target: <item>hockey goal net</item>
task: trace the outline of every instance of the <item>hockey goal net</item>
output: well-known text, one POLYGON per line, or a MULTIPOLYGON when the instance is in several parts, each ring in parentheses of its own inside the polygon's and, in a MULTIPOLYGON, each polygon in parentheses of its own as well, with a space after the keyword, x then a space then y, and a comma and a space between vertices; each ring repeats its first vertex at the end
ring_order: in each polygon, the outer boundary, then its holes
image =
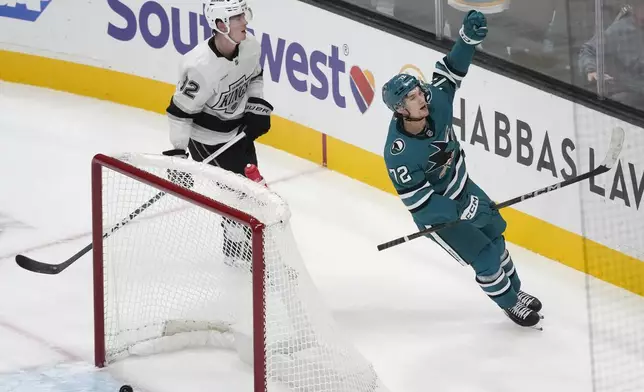
POLYGON ((94 282, 95 292, 95 361, 98 368, 132 355, 147 355, 195 347, 211 346, 236 350, 241 359, 253 367, 255 391, 287 390, 304 391, 385 391, 372 365, 342 336, 316 289, 302 261, 289 225, 290 213, 287 203, 279 196, 265 187, 246 178, 218 168, 189 160, 142 154, 126 154, 117 158, 98 154, 92 163, 94 282))

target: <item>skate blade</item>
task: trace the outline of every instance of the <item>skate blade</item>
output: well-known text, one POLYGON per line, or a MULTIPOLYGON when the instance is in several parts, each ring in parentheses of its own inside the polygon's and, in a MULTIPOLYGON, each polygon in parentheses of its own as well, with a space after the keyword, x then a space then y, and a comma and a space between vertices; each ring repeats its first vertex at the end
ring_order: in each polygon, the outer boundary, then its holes
POLYGON ((539 315, 540 319, 540 320, 537 324, 533 325, 535 326, 529 327, 535 329, 539 331, 543 331, 543 327, 541 325, 541 320, 545 319, 544 318, 543 314, 537 313, 539 315))
POLYGON ((544 318, 544 316, 539 313, 536 313, 539 315, 540 319, 540 321, 531 328, 533 328, 540 331, 543 331, 543 327, 541 325, 541 320, 545 319, 544 318))

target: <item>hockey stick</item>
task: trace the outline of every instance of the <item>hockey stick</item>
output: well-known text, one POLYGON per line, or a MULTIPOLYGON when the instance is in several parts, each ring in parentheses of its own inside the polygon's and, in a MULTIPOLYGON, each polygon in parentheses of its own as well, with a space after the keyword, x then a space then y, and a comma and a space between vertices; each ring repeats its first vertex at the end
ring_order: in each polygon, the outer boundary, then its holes
MULTIPOLYGON (((17 264, 24 269, 34 272, 44 274, 57 274, 61 272, 87 253, 93 248, 93 243, 91 243, 65 261, 59 264, 46 264, 23 255, 16 255, 15 259, 17 264)), ((107 232, 103 235, 103 239, 107 238, 119 229, 127 224, 144 211, 164 196, 166 193, 161 191, 144 203, 120 222, 115 225, 107 232)), ((232 139, 200 163, 207 164, 240 140, 246 136, 244 132, 240 132, 236 137, 232 139)))
MULTIPOLYGON (((622 149, 624 138, 624 129, 617 127, 613 129, 609 148, 607 154, 601 165, 585 173, 561 182, 542 188, 536 190, 500 203, 493 204, 492 207, 498 210, 521 202, 539 195, 551 192, 607 172, 613 167, 617 160, 622 149)), ((379 251, 398 245, 440 230, 451 227, 462 221, 460 220, 438 224, 433 226, 409 235, 401 237, 377 246, 379 251)))

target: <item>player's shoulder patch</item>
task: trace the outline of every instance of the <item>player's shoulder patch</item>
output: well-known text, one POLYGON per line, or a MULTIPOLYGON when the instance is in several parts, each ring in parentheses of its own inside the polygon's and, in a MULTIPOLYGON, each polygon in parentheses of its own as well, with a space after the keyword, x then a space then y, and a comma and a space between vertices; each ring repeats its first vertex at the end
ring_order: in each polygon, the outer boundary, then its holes
POLYGON ((391 144, 390 151, 391 155, 397 155, 403 152, 406 146, 404 140, 400 138, 396 138, 391 144))

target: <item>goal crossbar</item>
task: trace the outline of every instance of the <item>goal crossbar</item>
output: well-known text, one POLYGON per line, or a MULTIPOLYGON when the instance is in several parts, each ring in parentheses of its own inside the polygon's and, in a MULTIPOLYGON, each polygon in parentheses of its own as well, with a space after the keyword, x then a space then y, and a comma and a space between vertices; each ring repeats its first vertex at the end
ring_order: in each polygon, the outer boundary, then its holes
MULTIPOLYGON (((104 314, 103 268, 102 264, 103 244, 102 169, 107 168, 126 176, 149 185, 163 192, 183 199, 210 211, 215 212, 250 228, 252 233, 252 252, 254 259, 254 267, 259 269, 255 272, 260 276, 264 274, 264 263, 262 237, 265 225, 254 217, 246 213, 209 198, 140 169, 121 160, 102 154, 96 154, 92 160, 91 177, 93 198, 92 203, 93 278, 94 282, 94 304, 95 366, 100 367, 105 367, 105 329, 102 315, 104 314)), ((253 348, 255 361, 254 366, 259 366, 263 371, 254 371, 254 383, 255 391, 263 391, 266 387, 266 366, 264 358, 264 326, 263 307, 265 303, 264 292, 264 283, 262 279, 253 279, 252 285, 253 295, 253 348)))
POLYGON ((149 154, 128 153, 114 158, 99 153, 92 160, 92 204, 95 364, 104 367, 129 356, 145 356, 207 346, 235 350, 242 362, 253 366, 254 392, 272 392, 290 390, 313 392, 387 392, 373 366, 340 331, 308 272, 292 231, 289 204, 279 194, 245 177, 220 168, 186 159, 149 154))

